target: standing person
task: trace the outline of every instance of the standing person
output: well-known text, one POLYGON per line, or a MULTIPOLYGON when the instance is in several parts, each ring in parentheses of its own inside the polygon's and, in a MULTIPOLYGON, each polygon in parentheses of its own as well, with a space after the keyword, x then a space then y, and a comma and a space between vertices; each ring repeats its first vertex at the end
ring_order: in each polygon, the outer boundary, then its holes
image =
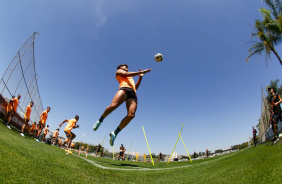
POLYGON ((58 135, 60 134, 58 133, 59 132, 59 128, 58 129, 56 129, 56 131, 54 133, 52 138, 51 144, 53 144, 54 143, 56 145, 58 143, 58 135), (54 142, 55 142, 55 143, 54 142))
POLYGON ((101 146, 99 142, 99 144, 96 152, 96 158, 97 156, 97 155, 99 152, 101 157, 101 152, 100 154, 101 150, 101 146))
POLYGON ((209 154, 209 150, 207 148, 206 151, 206 155, 208 159, 209 154))
POLYGON ((11 129, 10 124, 11 119, 13 118, 17 110, 18 104, 21 97, 21 96, 19 93, 17 98, 14 97, 16 96, 13 96, 9 103, 9 106, 11 103, 10 111, 7 110, 7 126, 10 130, 11 129))
POLYGON ((120 157, 123 161, 124 159, 125 154, 124 154, 126 150, 124 146, 123 147, 123 143, 122 145, 121 143, 120 152, 116 158, 118 158, 119 161, 120 157))
POLYGON ((77 147, 77 149, 80 156, 80 149, 79 151, 80 146, 78 142, 77 147))
POLYGON ((279 140, 278 137, 278 126, 279 120, 281 116, 281 109, 280 104, 282 101, 282 97, 281 99, 280 95, 276 94, 275 89, 271 87, 269 87, 268 90, 270 94, 270 98, 269 100, 271 108, 274 113, 272 121, 273 121, 274 129, 273 127, 274 135, 274 144, 279 140))
POLYGON ((87 145, 86 153, 86 157, 84 158, 87 158, 87 155, 89 151, 89 147, 87 145))
POLYGON ((163 156, 163 155, 160 151, 160 154, 158 155, 159 163, 161 160, 164 161, 163 156))
POLYGON ((43 141, 45 142, 45 138, 48 132, 49 132, 48 128, 49 128, 49 125, 47 125, 47 127, 45 127, 42 140, 43 141))
POLYGON ((257 135, 256 137, 257 131, 254 127, 255 126, 252 127, 253 131, 253 140, 256 148, 257 144, 257 135))
MULTIPOLYGON (((62 122, 59 126, 61 127, 65 122, 69 122, 68 123, 65 128, 64 131, 66 135, 68 140, 67 144, 67 148, 70 148, 72 140, 77 136, 72 132, 71 131, 72 129, 79 128, 79 125, 76 125, 77 121, 79 120, 79 116, 77 114, 74 119, 67 120, 67 119, 62 122)), ((68 151, 67 155, 69 153, 68 151)))
POLYGON ((36 128, 36 122, 34 122, 31 127, 30 131, 30 135, 33 137, 34 137, 36 128))
POLYGON ((119 83, 119 89, 115 95, 111 103, 105 110, 98 121, 93 125, 93 131, 96 131, 99 127, 105 118, 118 107, 124 102, 126 101, 127 115, 122 120, 119 125, 114 132, 109 133, 110 139, 110 145, 113 146, 115 141, 116 137, 121 130, 135 117, 135 113, 137 108, 137 98, 136 91, 138 88, 142 80, 143 76, 143 74, 145 74, 151 71, 153 69, 148 69, 136 72, 128 72, 128 65, 126 64, 122 64, 117 67, 116 75, 116 79, 119 83), (139 79, 136 85, 132 77, 136 76, 139 75, 139 79))
POLYGON ((51 108, 50 107, 46 107, 48 108, 40 114, 39 127, 37 135, 37 141, 36 139, 37 143, 39 140, 38 140, 41 133, 44 128, 48 117, 48 113, 49 113, 51 108))
POLYGON ((32 111, 31 107, 32 108, 34 104, 32 100, 30 103, 30 105, 27 105, 24 116, 24 122, 22 126, 21 133, 20 135, 24 137, 24 134, 23 133, 25 129, 28 124, 28 123, 30 120, 31 109, 32 111))

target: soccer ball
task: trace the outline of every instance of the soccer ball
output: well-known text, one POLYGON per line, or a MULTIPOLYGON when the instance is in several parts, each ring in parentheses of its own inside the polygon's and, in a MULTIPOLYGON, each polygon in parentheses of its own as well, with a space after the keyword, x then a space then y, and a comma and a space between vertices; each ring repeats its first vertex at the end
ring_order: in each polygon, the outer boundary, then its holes
POLYGON ((161 62, 163 59, 163 55, 161 53, 157 53, 154 57, 157 62, 161 62))

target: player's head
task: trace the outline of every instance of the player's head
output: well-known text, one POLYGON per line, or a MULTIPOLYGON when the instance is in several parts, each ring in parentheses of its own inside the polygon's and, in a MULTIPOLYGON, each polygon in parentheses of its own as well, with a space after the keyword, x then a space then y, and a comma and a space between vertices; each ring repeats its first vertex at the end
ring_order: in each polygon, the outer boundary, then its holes
POLYGON ((13 99, 16 97, 13 95, 12 98, 13 99))
POLYGON ((33 108, 34 103, 32 100, 30 103, 31 108, 32 106, 33 108))
POLYGON ((273 93, 274 92, 275 94, 276 90, 272 87, 268 87, 268 89, 269 93, 273 93))
POLYGON ((33 123, 36 125, 36 122, 33 123))
POLYGON ((47 125, 47 129, 49 126, 50 125, 47 125))
POLYGON ((76 114, 75 118, 78 122, 79 119, 79 116, 77 115, 76 114))
POLYGON ((20 96, 22 95, 18 94, 18 100, 22 97, 20 96))
POLYGON ((59 131, 61 129, 58 128, 57 130, 59 131))
POLYGON ((49 107, 47 107, 47 112, 49 112, 51 108, 49 107))
POLYGON ((128 65, 126 64, 120 64, 119 66, 118 64, 117 70, 120 69, 127 71, 128 71, 128 65))
POLYGON ((252 128, 254 129, 254 125, 252 128))

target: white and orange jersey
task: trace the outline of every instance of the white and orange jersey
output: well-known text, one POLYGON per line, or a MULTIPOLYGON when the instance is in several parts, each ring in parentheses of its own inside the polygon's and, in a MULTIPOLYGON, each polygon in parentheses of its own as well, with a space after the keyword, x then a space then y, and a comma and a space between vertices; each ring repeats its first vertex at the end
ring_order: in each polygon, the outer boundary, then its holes
POLYGON ((14 98, 13 101, 13 110, 16 112, 18 106, 18 102, 19 104, 18 98, 14 98))
POLYGON ((75 127, 76 125, 77 120, 75 119, 70 119, 72 120, 68 120, 67 119, 68 123, 65 128, 64 131, 69 132, 73 129, 74 125, 75 127))
POLYGON ((40 122, 44 125, 45 125, 48 117, 48 113, 46 109, 45 111, 42 112, 40 118, 41 116, 40 122))
POLYGON ((133 89, 136 93, 135 83, 132 77, 127 77, 119 75, 116 75, 116 79, 119 83, 119 85, 120 83, 119 88, 123 87, 127 87, 133 89))
POLYGON ((31 107, 29 104, 26 108, 25 115, 24 113, 24 118, 29 120, 30 118, 31 111, 31 107))

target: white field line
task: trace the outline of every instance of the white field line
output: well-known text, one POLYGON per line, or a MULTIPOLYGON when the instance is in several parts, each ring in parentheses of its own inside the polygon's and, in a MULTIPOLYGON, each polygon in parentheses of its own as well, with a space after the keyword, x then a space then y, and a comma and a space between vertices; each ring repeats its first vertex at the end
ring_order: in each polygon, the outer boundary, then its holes
MULTIPOLYGON (((72 154, 92 164, 93 165, 94 165, 99 168, 103 169, 114 170, 124 170, 128 171, 132 170, 139 171, 148 171, 161 170, 165 170, 174 169, 190 167, 195 166, 206 164, 211 162, 215 161, 228 157, 232 156, 239 152, 238 150, 236 153, 227 155, 228 156, 224 156, 217 159, 212 160, 197 164, 191 165, 181 166, 177 167, 163 168, 149 169, 151 168, 134 168, 130 169, 118 168, 106 167, 99 164, 95 161, 89 160, 82 157, 78 156, 74 154, 72 154)), ((127 167, 126 166, 123 166, 123 167, 127 167)), ((127 166, 128 167, 130 167, 131 166, 127 166)), ((106 162, 105 164, 107 164, 106 162)))

